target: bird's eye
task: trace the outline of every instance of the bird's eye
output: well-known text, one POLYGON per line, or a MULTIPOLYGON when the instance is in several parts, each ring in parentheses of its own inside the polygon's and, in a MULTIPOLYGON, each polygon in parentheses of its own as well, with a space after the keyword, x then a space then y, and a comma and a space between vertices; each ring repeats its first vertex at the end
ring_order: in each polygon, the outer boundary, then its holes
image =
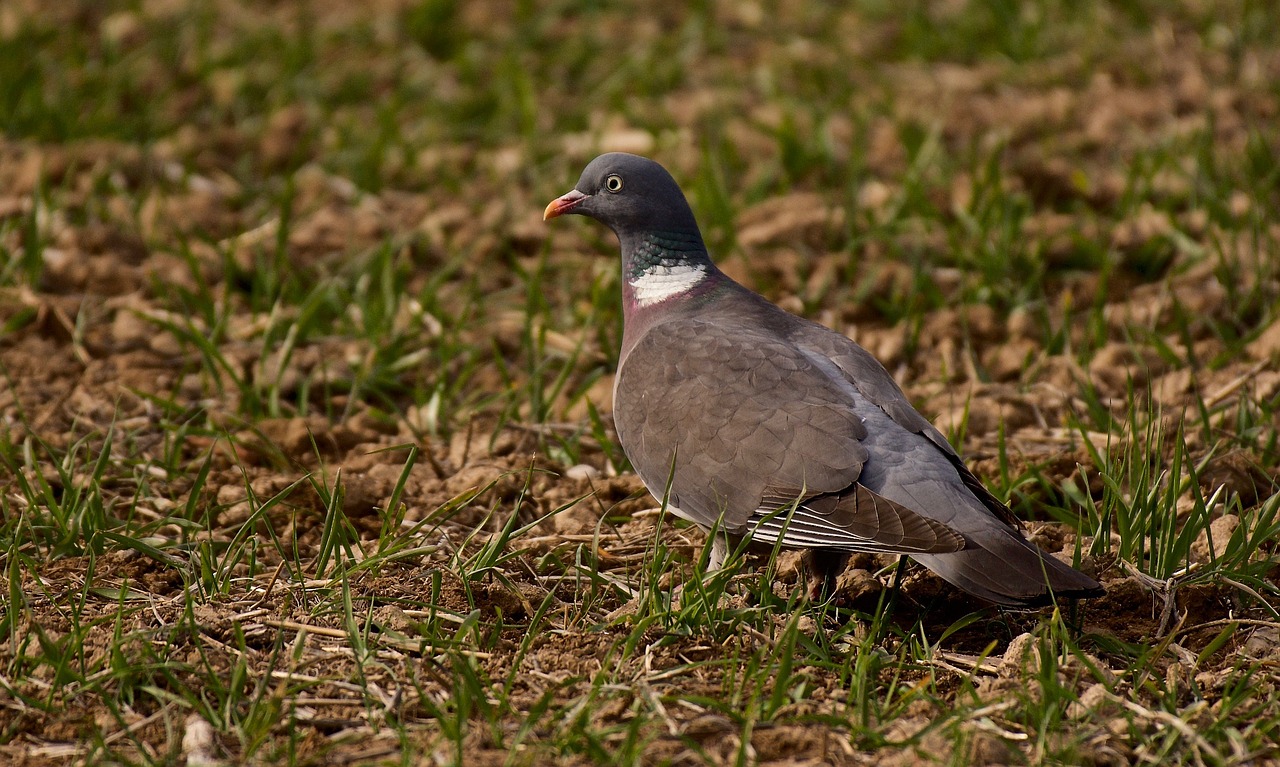
POLYGON ((605 189, 611 193, 618 193, 623 187, 623 179, 617 174, 608 176, 605 180, 605 189))

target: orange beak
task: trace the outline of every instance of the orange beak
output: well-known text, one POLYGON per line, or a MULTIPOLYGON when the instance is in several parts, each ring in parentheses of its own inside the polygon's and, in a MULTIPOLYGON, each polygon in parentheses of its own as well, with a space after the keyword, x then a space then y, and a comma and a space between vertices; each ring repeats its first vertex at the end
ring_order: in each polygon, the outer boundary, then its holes
POLYGON ((544 210, 544 221, 572 212, 573 209, 589 196, 575 189, 552 201, 544 210))

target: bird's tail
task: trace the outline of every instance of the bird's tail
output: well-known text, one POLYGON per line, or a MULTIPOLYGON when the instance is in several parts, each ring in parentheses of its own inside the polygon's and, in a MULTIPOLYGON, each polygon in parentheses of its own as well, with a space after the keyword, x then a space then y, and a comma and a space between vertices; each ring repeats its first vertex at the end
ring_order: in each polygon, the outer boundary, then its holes
POLYGON ((1048 603, 1054 598, 1084 598, 1101 596, 1106 592, 1097 581, 1060 561, 1029 542, 1017 530, 989 530, 977 536, 966 536, 969 544, 963 551, 941 554, 913 555, 914 559, 960 589, 997 604, 1012 607, 1032 607, 1048 603))

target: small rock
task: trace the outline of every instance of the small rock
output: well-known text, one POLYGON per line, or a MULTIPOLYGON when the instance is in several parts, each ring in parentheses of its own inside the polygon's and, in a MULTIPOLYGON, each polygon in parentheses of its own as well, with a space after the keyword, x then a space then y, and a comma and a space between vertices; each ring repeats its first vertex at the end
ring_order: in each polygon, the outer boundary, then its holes
POLYGON ((1090 675, 1106 684, 1113 685, 1117 682, 1117 674, 1109 665, 1096 656, 1088 653, 1084 653, 1080 655, 1070 654, 1065 659, 1064 668, 1081 672, 1084 675, 1090 675))
POLYGON ((784 550, 779 553, 775 563, 775 577, 779 582, 789 584, 797 583, 804 572, 805 553, 799 550, 784 550))
POLYGON ((1239 517, 1232 514, 1226 514, 1212 521, 1207 529, 1203 530, 1192 545, 1191 554, 1194 561, 1201 562, 1211 562, 1223 556, 1226 552, 1228 544, 1234 532, 1240 523, 1239 517))
POLYGON ((183 344, 172 333, 167 330, 153 329, 147 344, 151 350, 164 357, 178 357, 184 352, 183 344))
POLYGON ((1084 719, 1095 715, 1097 711, 1107 700, 1108 693, 1105 685, 1101 683, 1094 683, 1087 688, 1080 695, 1077 701, 1073 701, 1068 704, 1067 715, 1073 719, 1084 719))
POLYGON ((969 764, 989 766, 1010 764, 1012 756, 1010 746, 1003 740, 988 732, 979 731, 974 733, 970 745, 969 764))
POLYGON ((1107 730, 1114 738, 1122 740, 1127 740, 1132 737, 1131 728, 1131 720, 1122 716, 1116 717, 1107 722, 1107 730))
POLYGON ((243 485, 231 484, 224 484, 219 487, 217 493, 217 504, 220 506, 229 506, 233 504, 239 503, 247 500, 247 494, 243 485))
POLYGON ((566 470, 565 477, 572 480, 583 481, 593 480, 600 477, 601 473, 596 467, 586 464, 577 464, 566 470))
POLYGON ((329 439, 328 424, 319 418, 310 418, 294 417, 292 418, 271 418, 260 421, 257 427, 262 436, 277 447, 286 456, 296 458, 310 454, 313 448, 312 440, 322 449, 327 446, 329 439))
POLYGON ((126 309, 117 312, 112 322, 111 329, 111 335, 117 346, 117 351, 126 351, 141 348, 147 345, 151 338, 156 332, 156 327, 151 323, 143 319, 134 311, 126 309))
POLYGON ((681 734, 685 737, 700 740, 716 735, 729 732, 736 732, 737 728, 728 718, 717 714, 704 714, 686 723, 683 727, 681 734))
POLYGON ((860 209, 876 211, 886 208, 892 199, 894 192, 889 186, 878 180, 872 179, 863 184, 858 191, 856 201, 860 209))
POLYGON ((389 630, 403 633, 407 633, 414 625, 414 621, 407 616, 402 609, 394 605, 381 605, 374 610, 374 618, 376 625, 383 631, 389 630))
POLYGON ((1011 339, 1015 339, 1043 343, 1043 330, 1040 322, 1032 312, 1023 306, 1011 310, 1006 322, 1008 332, 1011 339))
POLYGON ((1193 371, 1187 368, 1180 368, 1169 372, 1155 379, 1152 385, 1152 394, 1155 401, 1170 404, 1177 403, 1194 390, 1195 380, 1193 371))
POLYGON ((346 474, 342 477, 343 487, 343 510, 348 517, 355 518, 378 515, 377 509, 390 494, 390 488, 369 476, 361 474, 346 474))
POLYGON ((216 743, 215 733, 211 725, 198 714, 192 714, 185 720, 185 727, 181 743, 182 751, 186 758, 186 764, 192 767, 209 767, 226 763, 215 757, 216 743))
POLYGON ((1258 360, 1280 360, 1280 319, 1269 326, 1253 341, 1245 347, 1251 357, 1258 360))
POLYGON ((1276 492, 1276 481, 1259 467, 1258 459, 1246 450, 1234 450, 1214 458, 1200 474, 1200 483, 1207 498, 1220 488, 1224 488, 1227 493, 1238 497, 1245 508, 1250 507, 1276 492))
POLYGON ((1111 343, 1099 350, 1089 365, 1090 376, 1100 389, 1110 394, 1123 394, 1130 385, 1136 389, 1145 386, 1153 377, 1162 374, 1167 365, 1151 347, 1136 348, 1128 344, 1111 343))
POLYGON ((1241 654, 1246 657, 1260 660, 1271 658, 1280 657, 1280 628, 1273 626, 1265 626, 1257 629, 1249 636, 1241 650, 1241 654))
POLYGON ((503 484, 502 479, 506 473, 501 467, 490 464, 478 464, 464 468, 448 478, 445 482, 445 491, 455 496, 468 492, 481 490, 491 485, 496 486, 503 484))
POLYGON ((986 384, 975 387, 967 400, 956 398, 948 409, 942 410, 934 421, 935 425, 945 433, 955 433, 963 427, 968 435, 995 434, 1003 427, 1007 434, 1025 427, 1035 425, 1039 420, 1035 404, 1030 397, 1017 391, 1010 386, 986 384))
POLYGON ((838 576, 836 590, 844 599, 856 604, 877 597, 885 587, 868 569, 847 569, 838 576))
POLYGON ((550 527, 557 533, 565 535, 582 535, 591 534, 598 524, 600 515, 594 504, 585 502, 578 502, 564 509, 550 519, 550 527))
POLYGON ((1038 673, 1040 666, 1040 656, 1035 635, 1024 633, 1012 639, 1004 655, 998 671, 999 675, 1005 677, 1012 677, 1038 673))
POLYGON ((987 368, 992 380, 1001 381, 1016 381, 1043 347, 1028 339, 1011 339, 1005 342, 993 345, 983 355, 983 363, 987 368))

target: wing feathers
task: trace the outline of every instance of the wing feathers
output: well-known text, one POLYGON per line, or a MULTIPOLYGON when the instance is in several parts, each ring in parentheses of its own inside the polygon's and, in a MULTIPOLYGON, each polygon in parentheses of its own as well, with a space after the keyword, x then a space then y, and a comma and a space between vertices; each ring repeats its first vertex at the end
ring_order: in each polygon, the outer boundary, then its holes
POLYGON ((806 500, 798 505, 779 494, 768 495, 761 507, 748 519, 747 528, 752 537, 770 543, 780 542, 787 546, 828 548, 859 552, 916 553, 951 553, 965 548, 965 539, 945 524, 927 518, 856 483, 852 488, 838 494, 827 494, 806 500))

